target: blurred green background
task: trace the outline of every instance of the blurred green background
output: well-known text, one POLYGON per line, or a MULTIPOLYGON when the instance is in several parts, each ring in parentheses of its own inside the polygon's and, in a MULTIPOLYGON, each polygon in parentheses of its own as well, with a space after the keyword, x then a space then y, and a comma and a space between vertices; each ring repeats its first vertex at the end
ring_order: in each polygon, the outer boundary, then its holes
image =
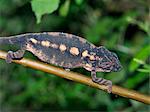
MULTIPOLYGON (((89 41, 97 46, 105 46, 110 50, 117 53, 123 66, 122 71, 115 73, 97 73, 99 77, 103 77, 112 80, 113 84, 115 84, 127 88, 133 89, 142 93, 146 94, 150 93, 149 81, 150 67, 150 0, 73 0, 50 0, 50 4, 48 6, 49 0, 45 4, 45 8, 43 9, 44 4, 40 5, 41 0, 33 0, 32 2, 29 0, 0 0, 0 36, 7 36, 30 32, 46 32, 44 31, 64 32, 74 34, 85 38, 89 41)), ((49 74, 29 68, 14 63, 10 64, 6 64, 4 60, 0 59, 0 111, 4 111, 8 112, 15 111, 54 111, 58 110, 79 111, 85 110, 90 111, 106 111, 111 112, 115 111, 128 112, 148 112, 149 106, 145 104, 136 101, 111 94, 74 82, 49 74)), ((0 49, 5 51, 12 50, 16 50, 17 46, 1 46, 0 49)), ((90 76, 91 73, 81 68, 71 70, 77 72, 90 76)), ((31 53, 27 52, 25 57, 37 60, 31 53)))

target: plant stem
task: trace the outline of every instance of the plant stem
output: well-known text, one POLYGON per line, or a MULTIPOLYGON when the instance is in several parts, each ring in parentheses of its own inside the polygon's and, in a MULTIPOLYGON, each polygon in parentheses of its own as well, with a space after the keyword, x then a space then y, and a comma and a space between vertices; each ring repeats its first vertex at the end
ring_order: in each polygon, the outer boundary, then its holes
MULTIPOLYGON (((77 82, 93 87, 99 89, 106 91, 107 91, 107 87, 103 85, 98 85, 100 84, 95 83, 90 79, 92 78, 90 78, 85 75, 79 74, 80 73, 75 73, 70 71, 70 72, 60 68, 52 66, 48 64, 41 62, 31 60, 23 58, 24 59, 12 61, 14 62, 25 66, 28 67, 35 69, 40 70, 44 72, 45 72, 59 76, 63 78, 64 78, 77 82)), ((112 89, 112 93, 124 97, 142 102, 146 104, 150 104, 150 96, 144 95, 133 90, 131 90, 117 86, 113 85, 112 89)), ((0 57, 1 59, 5 59, 6 58, 6 54, 8 53, 5 52, 0 50, 0 57)))

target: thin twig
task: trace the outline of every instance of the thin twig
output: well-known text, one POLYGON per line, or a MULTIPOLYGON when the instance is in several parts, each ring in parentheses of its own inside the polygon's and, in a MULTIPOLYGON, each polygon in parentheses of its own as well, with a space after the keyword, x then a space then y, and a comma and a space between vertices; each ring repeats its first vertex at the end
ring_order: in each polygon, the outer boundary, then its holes
MULTIPOLYGON (((90 78, 85 75, 79 74, 80 73, 69 72, 63 69, 49 65, 45 63, 31 60, 23 58, 24 59, 18 60, 13 61, 13 62, 24 65, 25 66, 33 68, 39 70, 49 73, 54 74, 63 78, 64 78, 74 81, 90 86, 98 89, 105 90, 106 92, 107 88, 107 87, 103 85, 98 85, 100 84, 95 83, 90 79, 92 78, 90 78)), ((150 104, 150 96, 147 96, 137 92, 133 90, 126 89, 118 86, 113 85, 112 89, 112 93, 124 97, 139 101, 140 102, 142 102, 146 104, 150 104)), ((6 57, 6 52, 4 52, 0 50, 0 57, 1 59, 5 59, 6 57)))

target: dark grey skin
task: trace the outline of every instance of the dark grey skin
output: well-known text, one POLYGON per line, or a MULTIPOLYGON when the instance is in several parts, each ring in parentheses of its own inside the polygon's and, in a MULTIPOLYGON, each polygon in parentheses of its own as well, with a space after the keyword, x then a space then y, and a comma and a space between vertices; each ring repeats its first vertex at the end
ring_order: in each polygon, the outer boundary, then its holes
POLYGON ((44 33, 31 33, 14 36, 8 37, 0 37, 0 45, 3 44, 15 44, 20 46, 20 50, 16 51, 17 52, 9 51, 8 52, 6 60, 7 63, 11 63, 12 61, 13 60, 22 58, 26 50, 31 52, 41 60, 47 63, 48 63, 63 67, 67 70, 71 68, 82 67, 91 72, 92 81, 96 83, 101 84, 108 86, 107 92, 111 93, 112 89, 112 81, 101 78, 97 78, 96 76, 96 72, 115 72, 120 71, 122 67, 116 54, 112 52, 111 52, 104 47, 103 46, 99 47, 97 47, 92 44, 88 42, 84 39, 80 37, 71 34, 56 32, 52 32, 48 33, 46 32, 44 33), (59 46, 60 44, 64 44, 67 48, 65 52, 61 52, 59 48, 55 48, 47 47, 41 45, 40 41, 47 41, 53 43, 54 43, 59 46), (72 55, 69 51, 70 47, 75 47, 79 49, 79 54, 77 55, 72 55), (84 50, 88 50, 89 55, 94 54, 94 59, 91 60, 88 56, 84 57, 83 58, 82 54, 84 50), (31 38, 37 40, 38 42, 36 43, 32 43, 31 38), (91 66, 87 66, 87 64, 89 65, 91 66))

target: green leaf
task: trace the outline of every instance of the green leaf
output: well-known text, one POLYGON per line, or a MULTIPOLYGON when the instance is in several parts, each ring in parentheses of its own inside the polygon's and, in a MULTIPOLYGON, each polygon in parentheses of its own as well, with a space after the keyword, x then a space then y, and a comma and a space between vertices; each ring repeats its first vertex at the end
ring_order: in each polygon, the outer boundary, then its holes
POLYGON ((140 64, 145 64, 145 62, 136 58, 135 58, 132 60, 140 64))
POLYGON ((150 65, 146 64, 144 61, 134 58, 133 60, 138 63, 145 66, 144 67, 143 69, 138 69, 137 71, 146 73, 150 73, 150 65))
POLYGON ((138 69, 137 71, 145 73, 150 73, 150 69, 138 69))
POLYGON ((65 17, 66 16, 67 16, 69 9, 70 4, 70 0, 66 0, 64 4, 61 5, 59 12, 60 15, 65 17))
POLYGON ((39 22, 40 24, 41 20, 42 15, 47 14, 49 14, 53 12, 57 9, 59 4, 59 0, 32 0, 31 2, 32 10, 34 11, 37 21, 38 24, 39 22))
MULTIPOLYGON (((149 45, 145 47, 140 50, 134 58, 141 60, 145 61, 150 54, 149 50, 150 52, 150 46, 149 45)), ((135 61, 134 60, 136 59, 133 60, 131 61, 129 67, 129 71, 132 72, 136 69, 137 69, 140 64, 135 61)))

